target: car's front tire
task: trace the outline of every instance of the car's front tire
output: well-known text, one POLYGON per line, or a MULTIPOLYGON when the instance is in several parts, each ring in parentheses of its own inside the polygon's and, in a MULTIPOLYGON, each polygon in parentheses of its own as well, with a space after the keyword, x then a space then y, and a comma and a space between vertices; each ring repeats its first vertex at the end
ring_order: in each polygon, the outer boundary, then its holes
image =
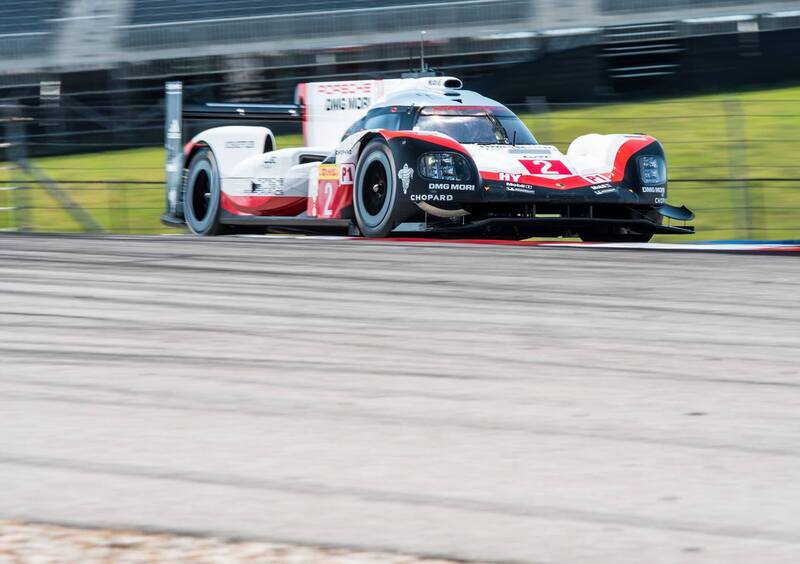
POLYGON ((353 197, 356 220, 360 232, 367 238, 385 237, 397 226, 397 211, 399 197, 397 183, 397 172, 391 151, 384 139, 374 139, 368 143, 359 158, 356 168, 356 178, 353 197))
POLYGON ((184 214, 187 225, 193 233, 203 236, 213 236, 221 233, 221 226, 219 222, 221 193, 219 169, 213 153, 210 148, 203 148, 195 155, 190 162, 186 176, 184 194, 184 214))

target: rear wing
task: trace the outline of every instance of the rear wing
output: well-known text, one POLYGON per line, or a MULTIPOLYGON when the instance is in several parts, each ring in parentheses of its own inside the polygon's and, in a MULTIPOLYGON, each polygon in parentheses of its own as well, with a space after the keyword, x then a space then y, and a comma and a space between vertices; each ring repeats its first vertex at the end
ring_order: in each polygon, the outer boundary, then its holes
POLYGON ((300 122, 302 118, 303 106, 295 104, 280 105, 266 104, 257 104, 208 103, 200 105, 186 106, 182 112, 183 119, 196 119, 246 121, 254 121, 261 122, 265 121, 300 122))

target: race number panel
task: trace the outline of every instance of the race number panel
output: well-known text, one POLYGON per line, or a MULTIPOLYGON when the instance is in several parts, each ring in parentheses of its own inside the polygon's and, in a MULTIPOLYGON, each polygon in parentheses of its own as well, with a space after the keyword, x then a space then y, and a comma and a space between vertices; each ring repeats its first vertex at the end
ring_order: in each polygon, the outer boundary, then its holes
POLYGON ((315 217, 323 219, 342 219, 342 211, 352 204, 352 196, 354 172, 354 165, 350 164, 339 165, 331 164, 320 165, 316 192, 312 191, 309 195, 307 214, 311 217, 315 217))

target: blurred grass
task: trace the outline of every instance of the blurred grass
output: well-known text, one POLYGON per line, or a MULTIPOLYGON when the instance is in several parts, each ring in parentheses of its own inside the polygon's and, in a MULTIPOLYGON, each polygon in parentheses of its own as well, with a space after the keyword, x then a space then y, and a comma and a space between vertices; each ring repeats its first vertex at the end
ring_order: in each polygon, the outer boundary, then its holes
MULTIPOLYGON (((770 183, 758 182, 759 178, 800 178, 800 87, 794 86, 722 95, 708 95, 641 102, 584 107, 554 107, 547 113, 521 115, 541 143, 553 144, 565 152, 571 140, 585 133, 647 133, 659 139, 666 150, 670 171, 669 201, 677 205, 685 204, 696 212, 697 239, 725 239, 745 237, 746 202, 752 206, 749 212, 753 237, 761 239, 800 238, 800 182, 770 183), (679 180, 692 178, 713 179, 742 179, 731 183, 684 183, 679 180)), ((168 232, 157 220, 164 207, 163 178, 163 148, 156 147, 84 155, 36 159, 36 163, 56 179, 64 181, 98 180, 131 182, 127 184, 98 186, 64 185, 77 202, 86 207, 107 230, 117 232, 168 232), (137 185, 133 182, 159 182, 153 185, 137 185)), ((32 226, 40 231, 72 231, 81 229, 42 189, 33 190, 32 226)), ((278 147, 300 146, 303 140, 299 134, 278 137, 278 147)), ((0 170, 0 180, 20 177, 17 172, 0 170)), ((11 193, 0 193, 0 207, 7 205, 3 202, 11 193)), ((687 239, 666 236, 659 239, 674 241, 687 239)), ((0 222, 7 221, 8 214, 0 214, 0 222)))

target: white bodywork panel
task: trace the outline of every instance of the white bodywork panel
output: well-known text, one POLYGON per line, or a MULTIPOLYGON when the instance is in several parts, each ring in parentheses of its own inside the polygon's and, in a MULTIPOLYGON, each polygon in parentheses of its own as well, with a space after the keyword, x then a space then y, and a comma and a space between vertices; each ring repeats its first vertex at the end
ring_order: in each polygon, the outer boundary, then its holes
POLYGON ((271 130, 265 127, 243 126, 225 126, 208 129, 198 134, 191 140, 189 144, 205 143, 212 149, 222 177, 229 175, 232 170, 244 160, 250 157, 263 154, 268 138, 271 138, 271 146, 275 148, 275 140, 271 130))
POLYGON ((480 171, 487 171, 531 175, 530 171, 521 164, 520 160, 529 160, 535 162, 542 160, 541 173, 533 175, 556 179, 573 175, 583 176, 609 173, 613 171, 616 155, 624 143, 632 139, 643 139, 645 136, 616 134, 610 135, 589 134, 578 138, 571 143, 566 155, 554 146, 542 145, 483 145, 467 144, 463 145, 473 158, 480 171), (562 163, 562 167, 555 163, 562 163))
POLYGON ((613 167, 616 156, 620 148, 628 141, 632 139, 642 139, 646 137, 641 135, 626 135, 620 134, 602 135, 594 133, 581 136, 575 139, 567 149, 567 158, 581 167, 581 174, 610 171, 613 167))
POLYGON ((222 191, 230 195, 269 196, 308 196, 309 175, 319 167, 320 162, 331 152, 325 148, 304 147, 298 148, 281 149, 249 157, 237 165, 226 175, 222 176, 222 191), (313 162, 300 162, 304 160, 310 160, 313 162))

